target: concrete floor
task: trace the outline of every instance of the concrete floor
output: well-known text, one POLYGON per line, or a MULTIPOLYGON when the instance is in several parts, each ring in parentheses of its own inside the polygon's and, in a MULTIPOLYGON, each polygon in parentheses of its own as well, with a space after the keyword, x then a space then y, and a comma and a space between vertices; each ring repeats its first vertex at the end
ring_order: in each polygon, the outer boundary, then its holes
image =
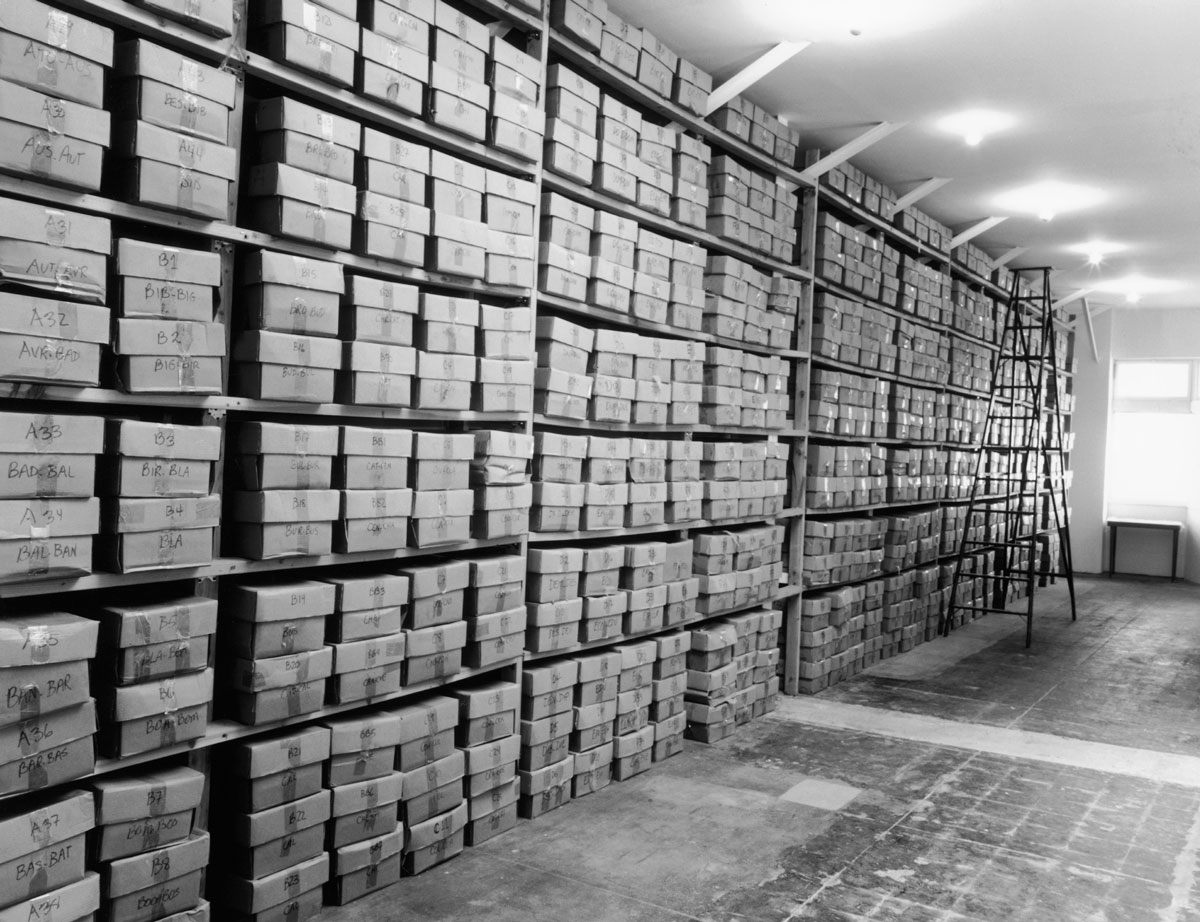
POLYGON ((1021 619, 992 616, 881 665, 815 698, 785 699, 779 710, 713 747, 690 743, 684 753, 631 780, 565 806, 384 892, 321 917, 332 922, 384 922, 391 919, 586 922, 787 922, 791 920, 911 922, 1200 922, 1200 587, 1159 581, 1079 579, 1079 622, 1063 615, 1064 586, 1041 595, 1033 649, 1025 651, 1021 619))

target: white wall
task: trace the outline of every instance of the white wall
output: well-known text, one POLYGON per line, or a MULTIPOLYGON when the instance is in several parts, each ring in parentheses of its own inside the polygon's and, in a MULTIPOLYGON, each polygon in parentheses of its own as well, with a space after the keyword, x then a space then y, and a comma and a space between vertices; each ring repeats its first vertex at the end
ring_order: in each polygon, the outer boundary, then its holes
MULTIPOLYGON (((1073 424, 1077 434, 1073 463, 1075 474, 1072 496, 1072 531, 1076 571, 1101 572, 1107 564, 1107 533, 1103 525, 1105 513, 1105 455, 1109 433, 1109 408, 1111 397, 1111 366, 1114 359, 1200 358, 1200 310, 1122 308, 1107 311, 1094 318, 1099 361, 1094 361, 1084 322, 1079 327, 1075 349, 1079 358, 1075 389, 1077 403, 1073 424)), ((1200 473, 1189 492, 1160 509, 1125 507, 1113 508, 1114 514, 1148 518, 1177 518, 1183 516, 1187 526, 1179 563, 1179 575, 1200 581, 1200 473)), ((1119 569, 1128 572, 1165 573, 1169 571, 1169 544, 1165 534, 1122 529, 1119 539, 1119 569)), ((1200 417, 1188 417, 1200 437, 1200 417)))

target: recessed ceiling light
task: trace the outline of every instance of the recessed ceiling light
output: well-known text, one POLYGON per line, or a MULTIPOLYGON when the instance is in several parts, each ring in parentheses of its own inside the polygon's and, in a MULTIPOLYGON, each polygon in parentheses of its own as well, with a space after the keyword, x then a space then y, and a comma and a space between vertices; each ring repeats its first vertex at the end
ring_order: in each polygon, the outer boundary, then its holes
POLYGON ((1184 286, 1176 280, 1146 277, 1135 273, 1123 277, 1101 281, 1092 286, 1095 291, 1120 295, 1124 296, 1127 303, 1136 305, 1144 296, 1175 291, 1184 286))
POLYGON ((1049 221, 1059 214, 1083 209, 1097 205, 1106 199, 1107 195, 1104 191, 1094 187, 1058 181, 1043 181, 1006 191, 994 198, 993 205, 1000 210, 1035 215, 1044 221, 1049 221))
POLYGON ((969 109, 946 116, 938 120, 937 127, 944 132, 961 136, 968 146, 978 146, 987 136, 1009 128, 1017 121, 1012 115, 989 109, 969 109))

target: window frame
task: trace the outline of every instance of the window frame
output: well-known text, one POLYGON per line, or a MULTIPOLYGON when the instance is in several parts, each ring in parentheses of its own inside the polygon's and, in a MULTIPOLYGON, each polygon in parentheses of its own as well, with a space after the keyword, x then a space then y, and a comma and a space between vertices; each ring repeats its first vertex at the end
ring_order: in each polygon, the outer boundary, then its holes
POLYGON ((1193 414, 1200 413, 1200 359, 1188 358, 1176 358, 1140 359, 1114 359, 1112 367, 1112 413, 1168 413, 1193 414), (1185 365, 1189 368, 1187 396, 1169 398, 1137 397, 1118 397, 1117 392, 1117 379, 1119 367, 1123 365, 1148 365, 1146 364, 1185 365))

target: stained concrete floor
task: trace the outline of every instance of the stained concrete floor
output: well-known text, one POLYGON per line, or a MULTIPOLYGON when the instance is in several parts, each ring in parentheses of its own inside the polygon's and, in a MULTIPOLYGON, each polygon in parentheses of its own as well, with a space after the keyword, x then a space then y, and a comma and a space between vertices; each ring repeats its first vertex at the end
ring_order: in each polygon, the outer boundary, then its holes
POLYGON ((387 891, 321 917, 336 922, 384 922, 391 919, 588 922, 789 922, 793 920, 911 922, 1200 922, 1200 587, 1154 581, 1079 579, 1079 621, 1072 625, 1062 612, 1066 589, 1057 586, 1041 596, 1033 649, 1025 651, 1020 619, 992 616, 881 665, 815 698, 785 699, 779 710, 712 747, 689 743, 684 753, 635 778, 564 806, 387 891))

